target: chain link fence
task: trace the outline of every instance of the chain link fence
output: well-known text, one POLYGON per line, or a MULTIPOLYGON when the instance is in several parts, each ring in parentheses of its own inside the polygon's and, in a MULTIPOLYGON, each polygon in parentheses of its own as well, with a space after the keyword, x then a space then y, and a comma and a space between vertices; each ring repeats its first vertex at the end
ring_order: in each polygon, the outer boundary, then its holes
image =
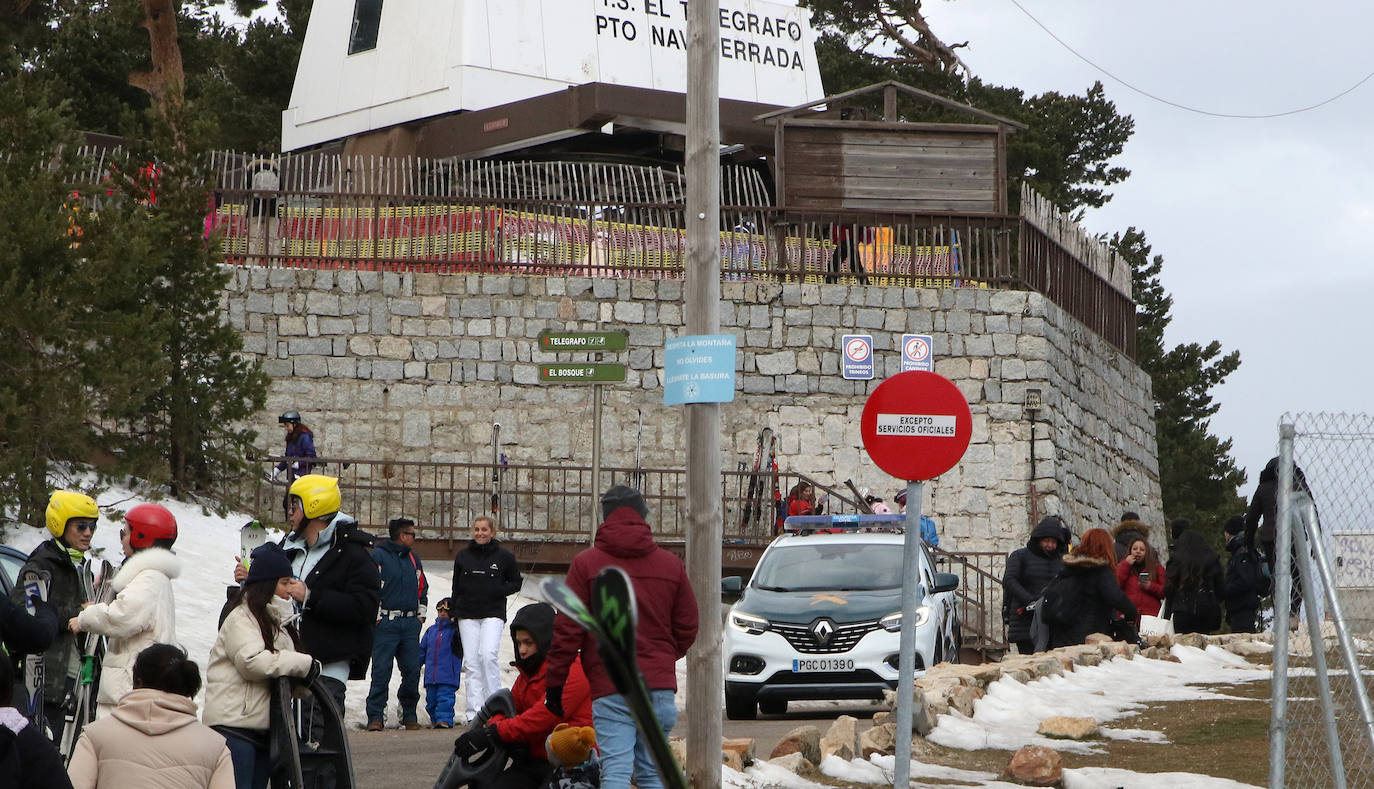
POLYGON ((1265 513, 1257 537, 1275 566, 1272 605, 1265 615, 1275 637, 1270 766, 1270 787, 1374 787, 1374 723, 1369 694, 1374 665, 1374 417, 1366 415, 1303 413, 1283 416, 1280 426, 1280 453, 1272 467, 1272 507, 1266 507, 1263 475, 1251 510, 1265 513))

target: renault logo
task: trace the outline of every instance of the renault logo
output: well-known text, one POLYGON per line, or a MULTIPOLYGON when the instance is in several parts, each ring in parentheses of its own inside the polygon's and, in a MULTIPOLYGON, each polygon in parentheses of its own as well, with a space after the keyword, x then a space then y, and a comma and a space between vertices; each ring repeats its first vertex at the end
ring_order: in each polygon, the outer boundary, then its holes
POLYGON ((815 641, 822 646, 827 645, 835 631, 835 625, 831 620, 823 618, 815 623, 811 628, 811 632, 815 641))

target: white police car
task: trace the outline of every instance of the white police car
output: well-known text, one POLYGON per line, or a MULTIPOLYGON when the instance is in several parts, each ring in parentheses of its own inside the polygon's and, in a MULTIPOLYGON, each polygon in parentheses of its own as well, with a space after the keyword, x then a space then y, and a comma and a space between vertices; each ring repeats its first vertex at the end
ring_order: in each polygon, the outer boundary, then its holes
MULTIPOLYGON (((881 699, 883 691, 896 688, 899 668, 903 535, 896 530, 880 533, 849 527, 834 533, 790 532, 779 537, 764 551, 750 581, 728 614, 724 649, 726 710, 729 719, 754 719, 759 710, 769 714, 783 713, 792 699, 881 699)), ((957 575, 937 572, 924 544, 918 552, 915 667, 919 673, 941 661, 958 659, 959 628, 952 592, 958 585, 957 575)), ((722 586, 727 593, 742 591, 739 577, 725 579, 722 586)))

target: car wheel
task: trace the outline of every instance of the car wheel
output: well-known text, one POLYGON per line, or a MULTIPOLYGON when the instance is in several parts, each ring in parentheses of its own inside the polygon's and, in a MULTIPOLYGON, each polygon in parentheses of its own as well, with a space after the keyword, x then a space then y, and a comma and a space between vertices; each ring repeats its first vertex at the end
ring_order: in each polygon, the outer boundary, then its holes
POLYGON ((788 706, 788 701, 785 699, 765 699, 759 701, 758 705, 761 712, 765 714, 782 714, 786 713, 788 706))
POLYGON ((732 720, 754 720, 757 716, 758 706, 755 694, 749 692, 733 693, 726 691, 726 718, 732 720))

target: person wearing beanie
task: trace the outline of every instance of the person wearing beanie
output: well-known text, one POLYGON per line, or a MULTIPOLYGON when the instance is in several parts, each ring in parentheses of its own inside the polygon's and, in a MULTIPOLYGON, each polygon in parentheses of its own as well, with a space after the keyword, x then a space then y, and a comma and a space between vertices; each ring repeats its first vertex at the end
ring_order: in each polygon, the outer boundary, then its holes
POLYGON ((1232 633, 1258 633, 1261 598, 1270 592, 1271 584, 1268 568, 1258 550, 1247 542, 1245 534, 1245 516, 1236 515, 1228 519, 1223 528, 1227 541, 1226 548, 1230 555, 1225 572, 1223 597, 1228 625, 1232 633))
POLYGON ((271 771, 269 726, 270 720, 271 679, 282 676, 300 677, 308 683, 320 675, 322 663, 303 652, 293 631, 286 627, 286 622, 294 617, 293 596, 303 584, 295 578, 289 557, 278 544, 267 543, 252 551, 245 579, 220 627, 207 667, 203 721, 225 737, 233 765, 235 780, 239 789, 264 789, 271 771))
POLYGON ((68 626, 74 634, 83 632, 106 636, 108 641, 101 668, 96 717, 102 718, 111 713, 122 696, 133 688, 133 662, 144 649, 157 643, 167 644, 176 643, 175 603, 171 581, 181 573, 181 561, 170 551, 177 536, 176 520, 170 511, 158 504, 146 503, 134 507, 126 514, 120 534, 125 559, 111 583, 115 598, 107 603, 95 602, 69 621, 68 626))
POLYGON ((566 714, 555 715, 546 705, 546 656, 554 634, 555 609, 547 603, 540 602, 527 605, 518 610, 512 619, 509 627, 516 657, 513 663, 519 672, 511 690, 517 714, 509 719, 498 715, 487 726, 466 732, 455 741, 455 752, 461 756, 472 756, 494 745, 517 746, 504 748, 511 761, 495 784, 503 789, 536 789, 546 784, 556 765, 551 762, 546 742, 557 727, 571 723, 578 727, 588 727, 593 718, 590 688, 579 661, 575 659, 568 672, 562 698, 566 714))
POLYGON ((194 697, 202 685, 199 668, 180 647, 158 642, 139 652, 132 665, 132 690, 122 695, 112 714, 85 727, 76 744, 68 770, 74 789, 157 789, 164 786, 192 789, 232 789, 235 785, 234 767, 226 738, 197 720, 194 697))
POLYGON ((1025 546, 1014 551, 1007 557, 1003 579, 1003 618, 1008 627, 1008 640, 1017 645, 1020 654, 1029 654, 1035 651, 1031 630, 1035 612, 1027 607, 1039 598, 1045 588, 1062 570, 1062 558, 1069 548, 1065 535, 1069 531, 1060 517, 1052 515, 1042 519, 1032 530, 1025 546))
MULTIPOLYGON (((70 620, 80 614, 88 599, 82 578, 89 580, 93 572, 87 555, 100 515, 95 499, 83 494, 66 490, 57 490, 52 493, 45 512, 45 523, 51 538, 39 543, 16 576, 32 571, 49 573, 48 600, 58 617, 59 631, 44 652, 43 702, 45 723, 54 742, 60 742, 65 721, 64 700, 77 683, 81 670, 82 656, 76 637, 69 627, 70 620)), ((10 593, 10 601, 20 608, 25 606, 25 593, 21 584, 16 584, 10 593)))
MULTIPOLYGON (((372 654, 373 633, 380 597, 379 570, 371 555, 374 539, 358 527, 355 519, 341 511, 341 493, 337 479, 319 474, 307 474, 292 481, 285 502, 287 524, 291 530, 280 544, 290 564, 290 574, 300 582, 290 587, 290 596, 299 620, 299 633, 304 651, 322 663, 321 682, 341 712, 346 709, 346 681, 366 679, 372 654)), ((308 741, 322 741, 325 716, 310 697, 301 701, 308 741)), ((241 583, 249 573, 240 562, 234 562, 234 579, 241 583)))
POLYGON ((426 710, 433 728, 449 729, 453 727, 456 694, 460 684, 462 662, 461 643, 450 615, 451 598, 445 597, 437 603, 435 621, 426 631, 420 643, 421 664, 424 668, 424 681, 426 692, 426 710))
MULTIPOLYGON (((682 560, 656 544, 646 518, 648 509, 638 489, 616 484, 601 498, 604 520, 597 530, 593 546, 579 553, 571 562, 565 583, 584 601, 590 601, 592 581, 602 568, 613 565, 622 568, 631 578, 637 607, 636 652, 642 674, 651 693, 653 709, 666 734, 676 724, 676 661, 684 657, 696 638, 698 626, 697 603, 682 560)), ((662 782, 646 743, 638 734, 625 698, 617 693, 599 658, 594 638, 567 616, 556 617, 554 638, 546 660, 546 708, 561 718, 565 710, 565 687, 579 653, 590 686, 594 724, 601 754, 601 785, 607 789, 628 789, 632 776, 639 789, 661 789, 662 782)))
POLYGON ((467 721, 475 718, 489 696, 501 689, 499 662, 499 650, 506 619, 506 598, 521 591, 523 580, 513 553, 503 548, 496 537, 495 524, 490 517, 483 515, 474 518, 471 541, 455 556, 452 580, 451 615, 456 621, 463 652, 463 683, 467 721))

